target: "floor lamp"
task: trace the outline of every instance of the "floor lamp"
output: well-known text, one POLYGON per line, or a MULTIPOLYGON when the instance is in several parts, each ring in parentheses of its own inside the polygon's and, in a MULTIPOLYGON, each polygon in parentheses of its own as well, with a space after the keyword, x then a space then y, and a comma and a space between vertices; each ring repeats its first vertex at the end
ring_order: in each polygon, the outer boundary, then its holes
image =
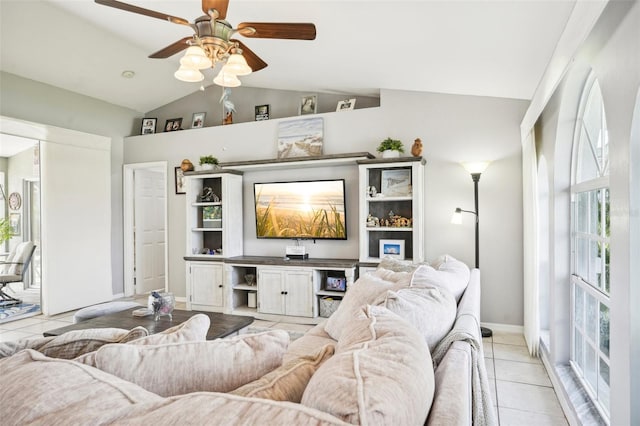
MULTIPOLYGON (((458 224, 462 224, 462 213, 470 213, 475 215, 475 268, 479 268, 479 219, 478 196, 478 184, 481 175, 487 167, 489 163, 487 162, 474 162, 472 163, 463 163, 464 168, 471 174, 472 180, 474 184, 474 195, 475 209, 474 211, 457 208, 456 209, 451 220, 452 223, 458 224)), ((481 327, 481 331, 482 337, 492 337, 492 330, 485 327, 481 327)))

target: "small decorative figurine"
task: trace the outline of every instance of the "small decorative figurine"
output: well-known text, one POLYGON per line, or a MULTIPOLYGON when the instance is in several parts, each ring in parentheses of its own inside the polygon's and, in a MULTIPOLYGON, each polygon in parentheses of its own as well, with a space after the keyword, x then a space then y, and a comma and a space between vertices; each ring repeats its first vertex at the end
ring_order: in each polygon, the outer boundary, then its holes
POLYGON ((422 155, 423 146, 420 138, 416 138, 411 148, 411 152, 413 156, 418 157, 422 155))
POLYGON ((188 159, 184 159, 181 164, 181 166, 180 166, 183 172, 192 171, 194 170, 194 165, 188 159))

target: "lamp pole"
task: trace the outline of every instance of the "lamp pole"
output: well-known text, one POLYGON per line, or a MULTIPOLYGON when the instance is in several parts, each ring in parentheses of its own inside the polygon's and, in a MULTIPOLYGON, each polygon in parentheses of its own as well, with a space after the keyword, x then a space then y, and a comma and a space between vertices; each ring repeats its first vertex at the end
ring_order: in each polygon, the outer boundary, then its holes
POLYGON ((475 230, 475 268, 479 268, 479 214, 478 191, 478 183, 480 179, 481 173, 471 173, 471 176, 474 183, 474 190, 475 212, 476 219, 475 230))

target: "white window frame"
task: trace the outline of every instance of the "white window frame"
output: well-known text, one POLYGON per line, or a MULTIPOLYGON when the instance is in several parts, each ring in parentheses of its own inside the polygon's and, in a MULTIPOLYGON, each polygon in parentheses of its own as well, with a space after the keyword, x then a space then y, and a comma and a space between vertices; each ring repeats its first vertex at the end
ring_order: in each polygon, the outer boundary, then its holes
MULTIPOLYGON (((606 393, 607 401, 599 398, 600 372, 600 361, 603 360, 609 368, 609 379, 611 375, 610 353, 606 355, 600 348, 600 304, 606 305, 611 319, 611 304, 610 295, 606 294, 597 284, 588 282, 575 273, 577 269, 577 251, 576 242, 579 237, 585 238, 589 241, 610 244, 610 236, 603 236, 601 231, 583 233, 577 231, 577 195, 603 189, 609 189, 608 146, 603 163, 603 167, 598 170, 598 177, 576 183, 581 164, 580 152, 581 144, 588 143, 593 153, 593 145, 588 141, 581 138, 583 128, 585 124, 583 120, 588 100, 594 88, 600 89, 593 72, 588 78, 583 90, 580 102, 573 142, 572 177, 571 194, 572 198, 571 221, 571 266, 570 287, 571 291, 570 356, 570 365, 582 383, 585 390, 604 419, 610 420, 610 381, 607 388, 600 389, 602 396, 606 393), (594 349, 596 358, 595 373, 596 383, 595 388, 586 378, 586 371, 581 367, 576 359, 576 329, 583 339, 581 351, 584 363, 586 359, 585 350, 590 346, 594 349), (595 329, 592 334, 596 339, 591 338, 587 329, 587 297, 593 298, 596 303, 596 312, 595 329), (584 291, 583 316, 581 325, 576 322, 576 293, 578 288, 584 291)), ((601 112, 600 131, 603 137, 607 138, 606 117, 603 104, 600 104, 601 112)), ((611 335, 609 319, 609 336, 611 335)), ((589 135, 585 132, 588 140, 589 135)))

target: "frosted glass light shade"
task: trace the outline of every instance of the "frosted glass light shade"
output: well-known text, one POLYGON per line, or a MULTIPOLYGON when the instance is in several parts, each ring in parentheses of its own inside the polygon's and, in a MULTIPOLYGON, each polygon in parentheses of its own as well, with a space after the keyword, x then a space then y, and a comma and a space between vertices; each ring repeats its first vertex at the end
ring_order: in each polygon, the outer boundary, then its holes
POLYGON ((482 173, 485 171, 489 164, 489 162, 466 162, 462 163, 462 165, 469 173, 473 174, 482 173))
POLYGON ((182 81, 189 82, 198 82, 204 80, 204 75, 197 69, 188 67, 181 65, 179 69, 174 73, 175 78, 182 81))
POLYGON ((240 81, 235 74, 225 72, 224 67, 214 79, 213 82, 219 86, 228 87, 237 87, 241 85, 240 81))
POLYGON ((252 70, 248 65, 244 57, 240 54, 235 53, 231 54, 223 68, 225 73, 230 73, 241 76, 251 74, 252 70))
POLYGON ((451 218, 451 223, 454 224, 461 224, 462 222, 462 212, 460 208, 456 208, 456 209, 451 218))
POLYGON ((212 66, 212 62, 206 55, 202 48, 198 46, 190 46, 186 51, 185 55, 180 59, 180 64, 191 68, 200 69, 204 69, 208 68, 212 66))

